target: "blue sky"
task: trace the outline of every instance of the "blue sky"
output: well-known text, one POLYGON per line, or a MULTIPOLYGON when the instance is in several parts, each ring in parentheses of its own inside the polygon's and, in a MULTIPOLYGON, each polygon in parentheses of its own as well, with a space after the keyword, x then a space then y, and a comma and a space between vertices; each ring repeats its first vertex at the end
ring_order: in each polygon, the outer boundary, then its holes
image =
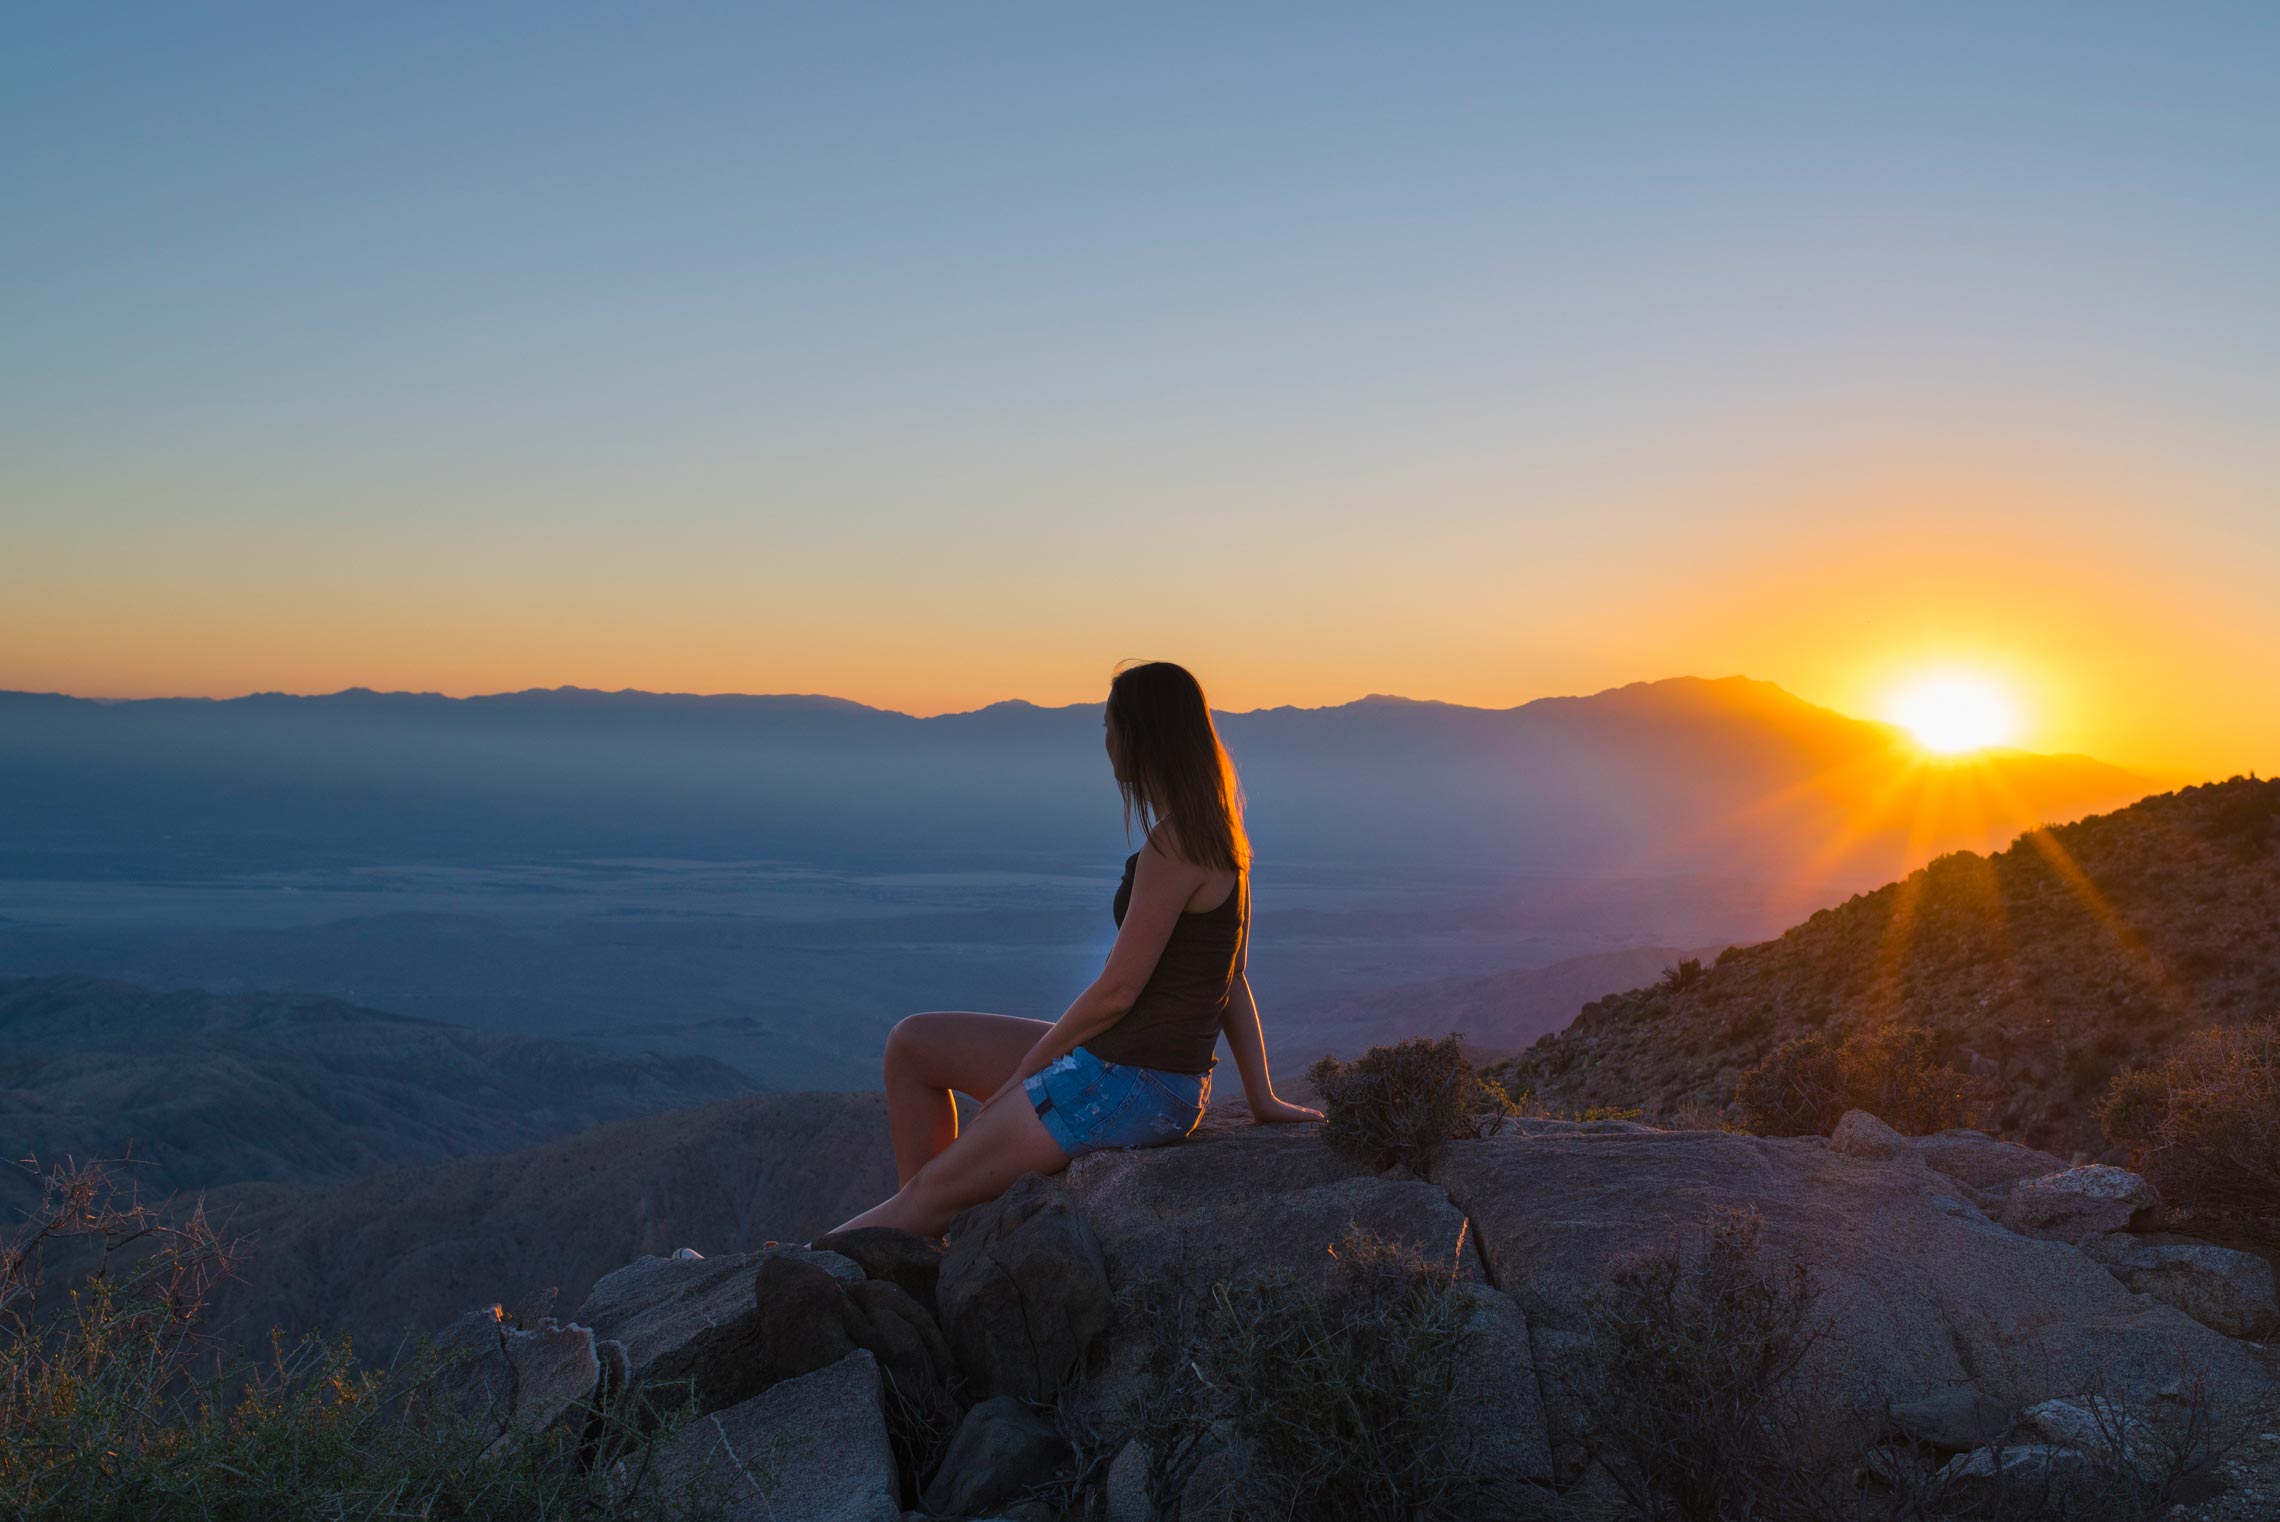
MULTIPOLYGON (((2280 11, 2270 6, 1328 7, 1099 7, 50 7, 18 12, 0 68, 0 503, 11 548, 0 578, 0 684, 118 692, 553 683, 828 690, 913 708, 1087 696, 1121 655, 1181 654, 1250 701, 1328 701, 1377 688, 1502 703, 1645 676, 1744 669, 1856 709, 1912 663, 1980 661, 2028 689, 2049 742, 2163 753, 2193 650, 2280 649, 2280 429, 2280 11)), ((2280 718, 2231 660, 2192 699, 2195 755, 2280 755, 2280 718)))

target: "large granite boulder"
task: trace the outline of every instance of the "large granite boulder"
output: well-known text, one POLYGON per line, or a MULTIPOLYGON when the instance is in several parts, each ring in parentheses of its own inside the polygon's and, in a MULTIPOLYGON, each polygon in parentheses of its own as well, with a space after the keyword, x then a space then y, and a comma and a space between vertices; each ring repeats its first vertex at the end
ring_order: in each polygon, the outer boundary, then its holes
POLYGON ((998 1199, 965 1211, 952 1226, 937 1288, 943 1330, 966 1379, 984 1396, 1002 1394, 1048 1403, 1079 1370, 1110 1329, 1111 1295, 1099 1244, 1059 1180, 1032 1174, 1020 1179, 998 1199))
POLYGON ((740 1317, 754 1308, 754 1276, 763 1261, 777 1256, 812 1264, 839 1280, 858 1283, 864 1276, 861 1267, 840 1255, 772 1245, 749 1252, 704 1258, 694 1254, 644 1257, 601 1278, 576 1313, 575 1322, 593 1328, 597 1337, 616 1339, 624 1344, 628 1360, 637 1372, 662 1352, 682 1344, 701 1331, 740 1317))
POLYGON ((824 1368, 777 1384, 749 1400, 699 1418, 659 1452, 655 1460, 655 1480, 666 1495, 680 1498, 689 1509, 724 1517, 726 1522, 901 1522, 897 1474, 881 1405, 878 1369, 868 1353, 859 1350, 824 1368))
POLYGON ((1806 1366, 1824 1439, 1835 1450, 1866 1443, 1892 1406, 1968 1383, 2015 1409, 2096 1386, 2146 1396, 2178 1392, 2205 1376, 2220 1397, 2262 1393, 2269 1379, 2247 1351, 2166 1306, 2126 1292, 2106 1271, 2069 1245, 2027 1238, 1997 1225, 1928 1168, 1860 1162, 1813 1141, 1698 1132, 1581 1133, 1537 1131, 1455 1143, 1434 1174, 1471 1218, 1493 1282, 1521 1302, 1549 1405, 1587 1386, 1591 1310, 1618 1259, 1664 1247, 1673 1229, 1737 1207, 1762 1216, 1761 1252, 1805 1264, 1818 1287, 1817 1311, 1826 1327, 1806 1366))
POLYGON ((1076 1160, 1065 1175, 1066 1188, 1099 1240, 1110 1281, 1116 1288, 1171 1281, 1197 1295, 1220 1279, 1288 1269, 1304 1280, 1329 1272, 1331 1245, 1355 1228, 1414 1246, 1430 1257, 1456 1260, 1462 1277, 1479 1278, 1479 1262, 1469 1243, 1463 1215, 1439 1187, 1400 1170, 1382 1177, 1339 1156, 1323 1143, 1319 1126, 1229 1126, 1222 1121, 1175 1147, 1092 1153, 1076 1160))
MULTIPOLYGON (((1358 1230, 1415 1247, 1430 1258, 1453 1263, 1474 1309, 1470 1337, 1458 1360, 1465 1409, 1483 1465, 1497 1481, 1516 1483, 1550 1478, 1551 1464, 1525 1318, 1516 1304, 1486 1284, 1466 1220, 1441 1187, 1399 1169, 1378 1175, 1333 1153, 1313 1126, 1259 1126, 1215 1118, 1179 1147, 1093 1153, 1077 1159, 1065 1175, 1067 1191, 1100 1241, 1110 1283, 1124 1308, 1103 1367, 1084 1392, 1092 1419, 1113 1425, 1143 1386, 1140 1366, 1149 1329, 1136 1322, 1168 1311, 1167 1297, 1199 1305, 1217 1281, 1287 1273, 1298 1287, 1323 1282, 1334 1268, 1333 1245, 1358 1230)), ((1213 1462, 1202 1482, 1216 1499, 1198 1505, 1231 1505, 1213 1462)))
POLYGON ((2202 1324, 2235 1339, 2260 1339, 2280 1328, 2280 1307, 2272 1265, 2258 1255, 2208 1244, 2180 1243, 2138 1246, 2108 1266, 2111 1273, 2127 1287, 2173 1306, 2202 1324))

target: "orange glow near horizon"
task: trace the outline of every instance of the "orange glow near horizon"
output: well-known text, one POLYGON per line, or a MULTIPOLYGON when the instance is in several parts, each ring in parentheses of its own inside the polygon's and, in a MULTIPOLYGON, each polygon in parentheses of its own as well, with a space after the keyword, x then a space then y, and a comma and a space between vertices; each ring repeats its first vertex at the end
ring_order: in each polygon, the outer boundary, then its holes
POLYGON ((1198 562, 1179 533, 1135 541, 1105 563, 1073 528, 1064 538, 1013 518, 986 532, 948 515, 868 538, 829 522, 789 535, 759 518, 696 534, 594 513, 536 537, 475 512, 446 540, 419 526, 351 556, 288 525, 225 534, 186 518, 101 547, 47 523, 0 558, 0 688, 119 698, 375 688, 466 695, 565 685, 708 693, 819 693, 926 716, 1016 698, 1047 705, 1098 701, 1118 660, 1162 657, 1189 664, 1222 710, 1337 705, 1375 692, 1494 708, 1681 675, 1757 677, 1842 714, 1889 720, 1895 696, 1939 673, 1967 675, 1994 688, 2011 718, 2001 729, 1952 707, 1910 726, 1938 748, 1990 743, 2093 756, 2167 785, 2280 768, 2280 715, 2267 676, 2280 625, 2250 556, 2190 563, 2159 532, 2155 483, 1959 460, 1933 472, 1876 452, 1747 468, 1706 461, 1693 484, 1654 480, 1583 500, 1593 511, 1530 520, 1505 510, 1518 486, 1451 488, 1431 503, 1401 504, 1364 490, 1318 502, 1299 533, 1282 506, 1213 521, 1220 553, 1198 562), (1627 537, 1657 546, 1643 556, 1609 548, 1627 537))

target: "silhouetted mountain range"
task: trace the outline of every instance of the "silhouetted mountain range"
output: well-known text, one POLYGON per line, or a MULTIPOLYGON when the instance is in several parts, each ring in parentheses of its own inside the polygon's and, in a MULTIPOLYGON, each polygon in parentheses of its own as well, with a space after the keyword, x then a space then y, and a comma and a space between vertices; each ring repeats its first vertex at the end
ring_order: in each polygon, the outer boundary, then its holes
POLYGON ((1720 948, 1646 946, 1565 959, 1551 964, 1479 976, 1449 978, 1356 993, 1313 1002, 1303 1010, 1303 1050, 1325 1049, 1349 1057, 1374 1046, 1424 1036, 1459 1033, 1476 1062, 1509 1056, 1545 1035, 1566 1027, 1581 1007, 1611 991, 1646 983, 1680 961, 1714 956, 1720 948))
MULTIPOLYGON (((1041 708, 1020 701, 925 719, 818 696, 702 696, 558 689, 463 699, 354 690, 325 696, 101 702, 51 695, 0 694, 0 860, 14 876, 103 877, 318 862, 543 858, 557 856, 769 857, 886 863, 1016 857, 1087 859, 1098 850, 1107 780, 1097 705, 1041 708)), ((1928 764, 1900 731, 1808 704, 1772 684, 1740 678, 1667 680, 1493 710, 1380 697, 1320 709, 1276 708, 1219 716, 1246 777, 1261 848, 1284 859, 1356 864, 1487 863, 1540 873, 1716 872, 1781 880, 1877 881, 1944 849, 1991 847, 2028 824, 2070 818, 2143 792, 2137 778, 2088 758, 1997 752, 1960 765, 1928 764)))

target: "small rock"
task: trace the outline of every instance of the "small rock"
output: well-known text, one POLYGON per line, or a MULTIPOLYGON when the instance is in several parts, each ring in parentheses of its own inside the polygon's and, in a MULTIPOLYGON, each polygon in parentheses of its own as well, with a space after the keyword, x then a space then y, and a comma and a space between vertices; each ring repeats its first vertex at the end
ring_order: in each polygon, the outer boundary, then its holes
POLYGON ((1137 1440, 1129 1440, 1119 1449, 1108 1470, 1104 1490, 1105 1522, 1155 1522, 1154 1509, 1147 1490, 1150 1453, 1146 1445, 1137 1440))
POLYGON ((2160 1206, 2160 1193, 2142 1176, 2121 1168, 2095 1164, 2020 1181, 2011 1187, 2000 1216, 2001 1225, 2021 1234, 2071 1242, 2128 1229, 2134 1217, 2160 1206))
MULTIPOLYGON (((788 1256, 765 1256, 755 1276, 756 1304, 742 1315, 699 1331, 683 1343, 656 1356, 636 1376, 647 1387, 687 1386, 701 1411, 713 1411, 747 1401, 781 1381, 835 1365, 855 1350, 857 1345, 847 1325, 847 1292, 843 1283, 818 1265, 788 1256)), ((658 1398, 672 1404, 677 1392, 663 1392, 658 1398)))
POLYGON ((1230 1522, 1242 1513, 1243 1502, 1250 1488, 1254 1460, 1252 1446, 1234 1430, 1231 1423, 1216 1422, 1201 1443, 1201 1454, 1181 1493, 1179 1515, 1183 1522, 1230 1522))
POLYGON ((437 1336, 435 1346, 449 1361, 441 1381, 468 1410, 490 1414, 503 1432, 509 1425, 524 1431, 537 1431, 592 1394, 602 1377, 593 1331, 581 1325, 563 1326, 550 1317, 525 1330, 506 1325, 495 1307, 466 1313, 437 1336))
POLYGON ((2271 1265, 2258 1255, 2205 1244, 2140 1245, 2108 1267, 2126 1287, 2164 1301, 2202 1324, 2231 1337, 2252 1340, 2267 1336, 2280 1326, 2280 1302, 2271 1265))
POLYGON ((2043 1444, 2020 1444, 1979 1450, 1955 1457, 1938 1472, 1941 1499, 1973 1515, 1981 1511, 2006 1514, 2054 1504, 2062 1507, 2092 1500, 2105 1494, 2107 1478, 2090 1456, 2071 1447, 2043 1444))
POLYGON ((1972 1385, 1954 1385, 1918 1400, 1891 1403, 1887 1413, 1893 1427, 1913 1442, 1943 1453, 1961 1453, 1980 1448, 2000 1437, 2010 1424, 2010 1410, 2001 1402, 1972 1385))
POLYGON ((2111 1403, 2090 1396, 2080 1403, 2060 1400, 2043 1401, 2022 1413, 2021 1426, 2042 1443, 2074 1449, 2110 1463, 2126 1464, 2143 1478, 2154 1479, 2159 1475, 2157 1436, 2143 1420, 2125 1413, 2111 1403))
POLYGON ((1007 1504, 1035 1484, 1048 1479, 1069 1457, 1069 1447, 1053 1424, 1025 1402, 1009 1396, 997 1396, 977 1404, 961 1422, 923 1500, 928 1510, 942 1516, 973 1516, 1007 1504))
POLYGON ((915 1407, 946 1431, 957 1418, 957 1406, 951 1391, 956 1366, 948 1344, 933 1316, 899 1285, 881 1279, 846 1287, 847 1308, 843 1324, 855 1345, 870 1351, 879 1362, 883 1381, 897 1398, 915 1407))
POLYGON ((938 1315, 937 1288, 945 1248, 934 1240, 890 1228, 873 1227, 817 1239, 816 1248, 842 1254, 859 1265, 868 1278, 897 1284, 932 1315, 938 1315))
POLYGON ((636 1371, 666 1350, 680 1345, 699 1332, 739 1317, 754 1307, 754 1270, 769 1257, 785 1257, 812 1264, 845 1282, 860 1282, 864 1273, 856 1264, 836 1254, 794 1249, 765 1249, 710 1258, 646 1256, 600 1279, 576 1314, 578 1323, 592 1327, 598 1336, 621 1340, 636 1371))
POLYGON ((881 1407, 877 1367, 867 1352, 858 1351, 830 1367, 776 1384, 753 1399, 700 1418, 656 1455, 656 1476, 662 1494, 701 1503, 725 1499, 729 1522, 901 1522, 897 1477, 881 1407))
POLYGON ((1907 1139, 1876 1116, 1860 1110, 1846 1111, 1831 1134, 1829 1147, 1840 1154, 1873 1161, 1885 1161, 1912 1155, 1907 1139))
POLYGON ((1999 1203, 2019 1181, 2066 1170, 2066 1161, 2046 1152, 1993 1138, 1980 1131, 1958 1128, 1910 1139, 1911 1148, 1930 1168, 1964 1185, 1983 1198, 1999 1203))

